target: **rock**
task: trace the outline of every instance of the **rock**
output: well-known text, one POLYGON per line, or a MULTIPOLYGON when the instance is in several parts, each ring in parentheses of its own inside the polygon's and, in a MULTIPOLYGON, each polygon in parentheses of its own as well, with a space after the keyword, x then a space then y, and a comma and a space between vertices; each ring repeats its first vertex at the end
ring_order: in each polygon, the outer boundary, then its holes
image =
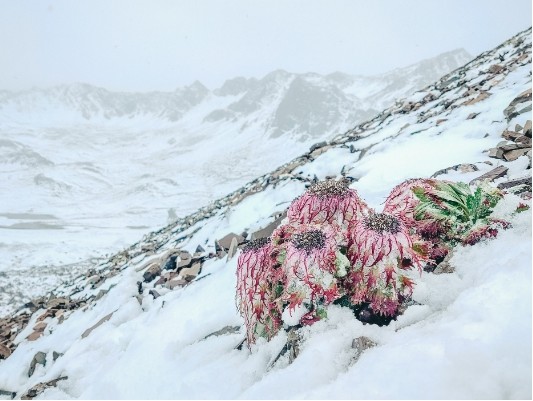
POLYGON ((494 64, 489 67, 488 72, 493 74, 497 74, 504 70, 504 67, 498 64, 494 64))
POLYGON ((148 267, 147 271, 143 274, 143 281, 147 283, 152 281, 158 276, 161 274, 161 269, 159 263, 156 262, 148 267))
POLYGON ((532 138, 532 121, 528 119, 523 129, 523 133, 526 137, 531 138, 532 138))
POLYGON ((22 400, 30 400, 38 396, 48 388, 52 387, 56 387, 58 382, 62 380, 67 380, 69 376, 65 376, 43 383, 39 383, 30 389, 24 394, 21 397, 22 400))
POLYGON ((452 273, 456 270, 455 269, 449 262, 449 261, 453 255, 453 249, 451 249, 442 261, 437 266, 434 270, 433 273, 438 275, 441 274, 447 274, 452 273))
POLYGON ((94 325, 89 328, 90 329, 85 330, 81 337, 84 338, 88 337, 92 332, 94 330, 100 326, 111 318, 114 312, 111 313, 105 316, 101 319, 94 325))
POLYGON ((530 175, 529 177, 519 178, 520 179, 515 179, 500 183, 497 186, 498 189, 508 189, 516 186, 523 185, 527 185, 531 186, 532 184, 532 178, 530 175))
POLYGON ((192 262, 192 257, 188 252, 186 253, 182 253, 180 256, 180 260, 177 264, 177 270, 179 271, 184 268, 190 266, 192 262))
POLYGON ((53 360, 54 362, 59 358, 64 355, 63 353, 59 353, 55 351, 53 351, 52 356, 53 356, 53 360))
POLYGON ((490 93, 488 92, 482 91, 476 98, 469 100, 463 103, 463 105, 472 105, 477 103, 486 99, 490 96, 490 93))
POLYGON ((101 279, 100 275, 94 275, 90 277, 89 277, 86 282, 86 285, 90 285, 93 286, 97 284, 101 279))
POLYGON ((532 142, 531 138, 528 137, 524 135, 521 135, 515 139, 515 142, 523 147, 531 147, 532 142))
POLYGON ((490 181, 491 182, 498 178, 502 177, 507 174, 508 170, 508 168, 504 166, 499 166, 495 168, 473 180, 468 184, 472 185, 476 183, 486 180, 490 181))
POLYGON ((13 399, 15 398, 17 393, 15 392, 8 391, 1 389, 0 390, 0 396, 6 396, 11 398, 9 399, 13 399))
POLYGON ((35 370, 37 364, 42 364, 40 365, 46 366, 46 353, 42 352, 37 352, 33 358, 30 364, 30 367, 28 373, 28 377, 32 376, 35 370))
POLYGON ((181 278, 187 281, 192 281, 201 271, 202 263, 200 262, 194 262, 190 268, 185 268, 181 270, 180 274, 181 278))
POLYGON ((261 238, 265 238, 270 237, 270 236, 275 229, 280 225, 282 220, 286 217, 286 212, 276 219, 271 223, 264 228, 253 233, 252 232, 251 238, 252 240, 261 238))
POLYGON ((155 289, 151 289, 148 294, 153 296, 153 299, 156 299, 161 296, 160 295, 155 289))
POLYGON ((223 328, 212 333, 208 335, 203 338, 204 340, 210 337, 215 336, 219 336, 229 334, 234 334, 240 331, 240 326, 227 326, 223 328))
POLYGON ((511 150, 505 153, 504 154, 503 156, 505 160, 509 161, 513 161, 517 159, 522 156, 526 155, 526 154, 528 151, 528 149, 514 149, 516 150, 511 150))
POLYGON ((227 261, 230 261, 235 255, 236 254, 238 245, 237 238, 233 237, 231 241, 230 247, 228 251, 227 261))
POLYGON ((458 164, 438 171, 434 173, 431 177, 431 178, 435 178, 441 175, 449 173, 451 171, 459 171, 462 173, 474 172, 479 170, 477 166, 473 164, 458 164))
POLYGON ((357 362, 360 357, 364 351, 377 345, 376 343, 369 338, 364 336, 363 336, 355 338, 352 342, 352 346, 351 347, 355 350, 355 354, 353 359, 353 363, 357 362))
POLYGON ((40 322, 36 324, 33 329, 34 331, 43 332, 44 332, 45 328, 47 327, 47 323, 43 322, 40 322))
POLYGON ((503 112, 508 121, 522 113, 522 111, 518 112, 516 112, 516 107, 520 104, 526 102, 531 101, 532 90, 528 89, 516 97, 503 112))
POLYGON ((69 299, 65 298, 54 298, 47 302, 47 308, 56 308, 65 309, 69 303, 69 299))
POLYGON ((523 128, 520 124, 516 124, 515 126, 515 130, 516 132, 520 132, 523 128))
POLYGON ((241 236, 245 239, 247 239, 248 235, 248 232, 244 231, 241 233, 241 236))
POLYGON ((438 119, 436 122, 436 124, 437 126, 443 123, 444 122, 448 120, 446 119, 438 119))
POLYGON ((223 250, 227 251, 230 249, 232 240, 235 238, 237 240, 237 244, 239 245, 245 242, 245 241, 244 237, 234 233, 230 233, 225 236, 217 241, 220 246, 223 250))
POLYGON ((195 251, 195 253, 204 253, 205 251, 205 249, 200 245, 198 245, 195 251))
POLYGON ((327 142, 323 141, 315 144, 310 147, 309 152, 310 153, 311 153, 320 148, 327 146, 327 142))
POLYGON ((472 113, 468 115, 467 120, 475 119, 474 118, 481 113, 472 113))
POLYGON ((165 287, 170 289, 172 290, 177 287, 183 287, 187 285, 188 283, 189 282, 183 279, 176 279, 178 278, 170 280, 165 284, 165 287))
POLYGON ((7 346, 0 344, 0 359, 7 359, 11 354, 11 350, 7 346))
POLYGON ((176 261, 178 257, 178 255, 171 255, 166 261, 163 266, 163 270, 172 270, 176 269, 177 266, 176 261))
POLYGON ((519 137, 523 135, 518 132, 506 130, 502 133, 502 138, 503 136, 506 140, 510 140, 514 141, 519 137))
POLYGON ((34 331, 29 335, 25 338, 29 341, 34 341, 36 340, 44 334, 42 332, 34 331))
POLYGON ((504 154, 503 150, 502 150, 498 148, 491 148, 488 155, 489 157, 499 159, 503 159, 503 154, 504 154))

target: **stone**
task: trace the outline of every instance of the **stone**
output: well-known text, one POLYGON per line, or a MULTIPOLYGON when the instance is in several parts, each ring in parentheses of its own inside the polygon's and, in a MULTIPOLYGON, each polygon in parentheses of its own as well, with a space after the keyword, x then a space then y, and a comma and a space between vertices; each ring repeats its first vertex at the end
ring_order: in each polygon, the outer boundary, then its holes
POLYGON ((176 279, 178 278, 170 280, 165 284, 165 287, 172 290, 177 287, 183 287, 187 285, 188 283, 189 282, 183 279, 176 279))
POLYGON ((432 175, 431 178, 435 178, 441 175, 449 173, 451 171, 459 171, 462 173, 474 172, 479 170, 477 166, 473 164, 459 164, 440 170, 439 170, 432 175))
POLYGON ((59 358, 64 355, 63 353, 59 353, 55 351, 53 351, 52 355, 54 363, 58 358, 59 358))
POLYGON ((352 341, 352 345, 351 347, 355 350, 355 354, 353 358, 353 363, 357 362, 360 357, 364 351, 377 345, 376 343, 369 338, 364 336, 361 336, 356 338, 352 341))
POLYGON ((532 184, 532 178, 530 175, 529 177, 519 178, 520 179, 515 179, 500 183, 497 186, 498 189, 506 189, 514 187, 520 185, 527 185, 531 186, 532 184))
POLYGON ((111 318, 114 312, 112 312, 105 316, 101 319, 95 324, 88 329, 83 332, 81 337, 84 338, 88 337, 92 332, 94 330, 100 326, 111 318))
POLYGON ((488 72, 493 74, 497 74, 504 70, 504 67, 498 64, 494 64, 489 67, 488 72))
POLYGON ((69 303, 69 300, 66 298, 54 298, 47 302, 47 308, 56 308, 65 309, 69 303))
POLYGON ((238 243, 237 238, 233 237, 231 241, 230 247, 228 251, 227 261, 230 261, 235 255, 237 251, 238 247, 238 243))
POLYGON ((230 233, 225 236, 217 241, 220 246, 223 250, 228 251, 230 248, 233 237, 237 240, 237 244, 240 245, 244 243, 245 241, 244 237, 234 233, 230 233))
POLYGON ((327 142, 325 141, 314 144, 310 147, 309 152, 310 153, 311 153, 320 148, 327 146, 327 142))
POLYGON ((0 344, 0 359, 7 359, 11 354, 11 350, 7 346, 0 344))
POLYGON ((47 323, 43 322, 40 322, 36 324, 33 329, 34 331, 43 332, 44 332, 45 328, 47 327, 47 323))
POLYGON ((516 106, 521 103, 528 102, 526 101, 531 101, 532 90, 528 89, 516 97, 503 112, 508 121, 509 121, 516 116, 520 115, 521 113, 517 113, 516 110, 516 106))
POLYGON ((204 340, 210 337, 215 336, 219 336, 229 334, 234 334, 240 331, 240 326, 227 326, 210 334, 204 337, 204 340))
POLYGON ((503 156, 506 161, 513 161, 517 159, 522 156, 526 155, 528 149, 514 149, 516 150, 511 150, 505 153, 504 154, 503 156))
POLYGON ((143 279, 145 283, 151 282, 152 281, 158 276, 161 274, 161 269, 159 263, 156 262, 149 266, 145 273, 143 275, 143 279))
POLYGON ((32 376, 35 370, 37 364, 41 364, 42 366, 46 366, 46 353, 42 352, 37 352, 34 356, 30 364, 30 367, 28 373, 28 377, 32 376))
POLYGON ((194 262, 190 268, 184 268, 180 273, 181 278, 187 281, 192 281, 201 271, 202 263, 200 262, 194 262))
POLYGON ((58 382, 62 380, 67 380, 69 376, 65 376, 43 383, 39 383, 30 389, 24 394, 21 397, 22 400, 30 400, 38 396, 48 388, 52 387, 56 387, 58 382))
POLYGON ((280 225, 282 220, 286 217, 286 213, 284 213, 264 228, 253 233, 252 232, 251 238, 252 240, 262 238, 268 238, 279 225, 280 225))
POLYGON ((443 123, 444 122, 448 120, 446 119, 438 119, 436 122, 436 124, 437 126, 443 123))
POLYGON ((490 96, 490 93, 488 92, 483 91, 479 93, 479 94, 476 98, 469 100, 463 103, 463 105, 472 105, 477 103, 486 99, 490 96))
POLYGON ((153 299, 156 299, 161 296, 160 295, 155 289, 151 289, 148 294, 153 296, 153 299))
POLYGON ((531 138, 532 136, 532 121, 528 119, 523 129, 523 134, 527 137, 531 138))
POLYGON ((502 150, 498 148, 491 148, 489 151, 489 152, 488 156, 492 158, 503 159, 503 154, 504 154, 503 150, 502 150))
POLYGON ((524 147, 531 147, 532 142, 531 138, 528 137, 524 135, 518 136, 515 140, 516 143, 523 146, 524 147))
POLYGON ((25 338, 29 341, 34 341, 36 340, 44 334, 42 332, 34 331, 29 335, 25 338))
POLYGON ((472 185, 478 182, 482 181, 487 180, 491 182, 498 178, 502 177, 506 175, 508 171, 508 168, 504 166, 499 166, 482 175, 472 180, 469 184, 472 185))
POLYGON ((472 113, 468 115, 467 120, 469 120, 473 119, 479 115, 479 113, 472 113))
POLYGON ((523 135, 519 133, 519 132, 507 130, 506 130, 502 133, 502 137, 503 137, 507 140, 515 141, 515 140, 523 135))
POLYGON ((198 245, 195 251, 195 253, 204 253, 205 251, 205 249, 200 245, 198 245))
POLYGON ((90 277, 89 277, 86 282, 86 285, 90 285, 93 286, 97 284, 101 279, 100 275, 94 275, 90 277))
POLYGON ((177 266, 176 261, 178 257, 178 255, 172 255, 164 262, 163 266, 163 270, 174 270, 177 266))
POLYGON ((8 391, 6 390, 0 389, 0 396, 6 396, 11 398, 9 399, 13 399, 15 398, 17 393, 15 392, 8 391))
POLYGON ((453 250, 452 248, 440 263, 439 263, 433 271, 433 273, 438 275, 441 274, 449 274, 454 272, 455 270, 454 266, 452 266, 449 262, 453 255, 453 250))
POLYGON ((520 124, 516 124, 515 126, 515 130, 516 132, 520 132, 523 128, 520 124))

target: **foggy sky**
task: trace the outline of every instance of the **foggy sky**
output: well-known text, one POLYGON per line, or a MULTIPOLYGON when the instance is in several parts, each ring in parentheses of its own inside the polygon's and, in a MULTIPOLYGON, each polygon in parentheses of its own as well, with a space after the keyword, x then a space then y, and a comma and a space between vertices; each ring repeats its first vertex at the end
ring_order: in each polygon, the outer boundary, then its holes
POLYGON ((233 76, 262 76, 273 70, 281 68, 293 72, 307 72, 330 73, 335 71, 370 75, 413 63, 456 48, 464 48, 473 55, 492 48, 516 33, 531 26, 531 0, 500 0, 318 1, 309 0, 287 1, 215 1, 128 0, 54 1, 0 0, 0 89, 24 89, 34 86, 48 86, 61 83, 85 82, 116 90, 170 90, 199 80, 212 89, 233 76))

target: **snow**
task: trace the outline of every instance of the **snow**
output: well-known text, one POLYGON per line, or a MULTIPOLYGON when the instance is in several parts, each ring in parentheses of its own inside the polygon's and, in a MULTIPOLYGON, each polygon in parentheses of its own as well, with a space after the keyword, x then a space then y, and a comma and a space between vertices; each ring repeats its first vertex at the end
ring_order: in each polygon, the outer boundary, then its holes
MULTIPOLYGON (((45 335, 33 342, 25 340, 41 311, 34 314, 29 325, 17 337, 18 349, 6 360, 0 361, 0 388, 18 392, 19 396, 34 385, 63 376, 69 377, 41 394, 39 399, 141 399, 286 399, 290 398, 365 399, 520 399, 532 397, 531 300, 531 210, 515 214, 517 204, 526 202, 508 193, 495 210, 495 216, 509 220, 514 227, 500 232, 496 239, 456 249, 450 261, 456 272, 448 274, 410 272, 416 280, 413 298, 416 302, 388 326, 363 325, 348 308, 334 305, 327 307, 327 319, 301 329, 300 354, 290 365, 288 354, 276 360, 288 337, 283 329, 269 343, 262 338, 250 348, 235 349, 244 337, 243 319, 237 313, 235 299, 237 257, 206 260, 200 279, 173 291, 158 287, 161 296, 155 299, 148 293, 153 284, 147 284, 139 302, 137 287, 143 265, 158 255, 138 257, 126 263, 119 274, 94 290, 87 286, 72 298, 79 299, 110 288, 102 298, 82 309, 71 311, 63 323, 49 317, 45 335), (357 357, 351 341, 363 335, 377 344, 357 357), (29 364, 37 351, 46 352, 48 362, 28 378, 29 364), (227 326, 241 326, 237 333, 205 337, 227 326), (111 313, 111 318, 82 339, 82 333, 111 313), (53 351, 65 354, 53 361, 53 351)), ((467 182, 500 163, 483 152, 500 141, 501 132, 508 127, 501 112, 512 99, 531 85, 529 63, 512 71, 503 81, 491 89, 492 95, 482 102, 445 111, 448 121, 437 126, 438 114, 419 124, 412 114, 390 116, 381 126, 375 121, 353 144, 358 152, 350 153, 349 144, 334 147, 293 172, 300 178, 340 176, 342 169, 357 180, 350 185, 372 206, 378 209, 393 186, 408 178, 430 176, 434 171, 460 163, 475 163, 480 170, 474 173, 451 172, 438 178, 467 182), (465 118, 473 111, 481 113, 473 121, 465 118)), ((214 250, 214 240, 230 232, 254 231, 273 221, 273 213, 284 210, 289 202, 305 190, 304 181, 289 177, 191 226, 186 231, 174 233, 161 252, 171 247, 176 236, 191 235, 179 245, 192 252, 200 243, 209 251, 214 250)), ((508 165, 510 178, 524 176, 528 158, 520 158, 508 165)), ((306 310, 300 309, 283 316, 285 323, 291 324, 306 310)), ((56 293, 68 293, 69 286, 61 286, 56 293)), ((521 116, 522 120, 531 119, 530 113, 521 116)), ((111 262, 105 262, 97 267, 103 269, 111 262)), ((455 99, 449 91, 442 96, 455 99)), ((222 136, 213 143, 223 143, 222 136)))

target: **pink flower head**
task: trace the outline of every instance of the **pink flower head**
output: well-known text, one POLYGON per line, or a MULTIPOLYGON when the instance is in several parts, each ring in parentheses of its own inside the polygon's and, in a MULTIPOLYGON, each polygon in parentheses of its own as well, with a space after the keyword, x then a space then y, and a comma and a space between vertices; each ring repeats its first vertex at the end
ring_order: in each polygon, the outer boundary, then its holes
POLYGON ((416 266, 420 271, 423 257, 413 249, 413 243, 406 226, 395 216, 385 213, 371 213, 367 216, 349 226, 349 241, 348 256, 352 265, 352 269, 345 283, 353 304, 368 302, 374 311, 384 315, 391 316, 395 314, 401 301, 401 297, 409 295, 412 291, 413 282, 402 272, 416 266))
POLYGON ((416 226, 416 221, 414 215, 415 208, 420 201, 413 192, 413 189, 418 188, 425 190, 433 189, 434 180, 430 179, 410 179, 396 186, 391 192, 385 201, 384 212, 392 215, 401 220, 409 228, 416 226))
POLYGON ((256 337, 272 338, 277 332, 281 324, 281 315, 276 303, 276 287, 277 283, 274 278, 276 275, 271 255, 272 251, 272 245, 267 237, 251 241, 244 246, 237 262, 237 287, 236 300, 239 312, 244 319, 247 332, 247 341, 249 346, 255 342, 256 337))
POLYGON ((509 222, 499 219, 489 219, 488 224, 479 224, 475 226, 469 231, 467 232, 462 241, 462 245, 473 245, 483 240, 488 239, 496 238, 499 232, 499 229, 507 229, 511 227, 511 225, 509 222))
MULTIPOLYGON (((339 263, 338 248, 341 236, 337 227, 329 225, 306 224, 308 225, 289 225, 278 228, 272 235, 273 242, 280 244, 281 249, 277 257, 282 269, 284 280, 283 301, 288 303, 289 312, 304 302, 313 306, 329 304, 341 296, 337 281, 338 275, 344 275, 339 270, 344 268, 339 263)), ((308 316, 306 321, 311 321, 308 316)))
POLYGON ((366 211, 367 207, 365 203, 360 199, 356 191, 349 188, 347 180, 330 180, 321 181, 310 186, 304 194, 294 200, 290 206, 287 215, 289 222, 305 224, 310 223, 322 224, 323 223, 335 223, 342 226, 352 220, 358 218, 366 211))

